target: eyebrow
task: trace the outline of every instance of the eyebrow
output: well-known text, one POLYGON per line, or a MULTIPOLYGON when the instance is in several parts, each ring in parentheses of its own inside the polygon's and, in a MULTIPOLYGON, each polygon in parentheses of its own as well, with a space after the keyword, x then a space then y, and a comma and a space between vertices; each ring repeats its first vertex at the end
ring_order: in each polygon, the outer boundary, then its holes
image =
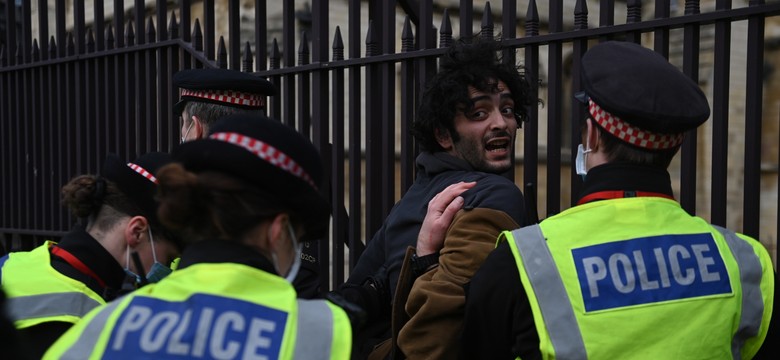
MULTIPOLYGON (((492 96, 490 95, 482 95, 471 98, 470 99, 471 103, 476 103, 480 101, 486 100, 490 100, 492 96)), ((508 99, 512 100, 512 94, 509 92, 504 92, 500 94, 500 99, 503 100, 508 99)))

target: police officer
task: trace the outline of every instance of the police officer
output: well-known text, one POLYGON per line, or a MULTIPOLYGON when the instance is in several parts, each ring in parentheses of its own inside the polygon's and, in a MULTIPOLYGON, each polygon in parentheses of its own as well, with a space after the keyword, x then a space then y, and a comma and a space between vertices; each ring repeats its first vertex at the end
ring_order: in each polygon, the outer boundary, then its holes
POLYGON ((193 358, 346 359, 350 357, 351 335, 350 319, 342 309, 325 300, 296 300, 296 293, 291 283, 300 265, 301 240, 323 236, 329 221, 330 205, 319 193, 323 171, 318 152, 308 140, 280 122, 260 116, 237 114, 224 118, 214 126, 208 138, 185 143, 174 149, 173 156, 178 162, 163 168, 158 177, 161 187, 159 216, 164 223, 188 241, 177 270, 158 283, 146 286, 109 305, 98 308, 56 342, 45 358, 115 358, 193 358))
MULTIPOLYGON (((214 68, 206 69, 191 69, 178 72, 173 76, 173 84, 180 89, 180 101, 174 105, 174 111, 181 119, 181 142, 208 137, 210 128, 221 118, 231 114, 244 113, 262 115, 266 104, 266 97, 276 95, 276 88, 272 83, 261 77, 240 71, 214 68)), ((305 241, 301 269, 294 282, 300 298, 316 298, 321 292, 317 247, 305 241)))
POLYGON ((100 175, 82 175, 74 178, 62 188, 63 203, 69 206, 74 215, 87 221, 85 226, 77 225, 58 242, 48 241, 29 252, 16 252, 0 258, 0 277, 8 298, 7 311, 22 335, 29 339, 33 358, 39 358, 52 343, 90 310, 115 298, 129 282, 134 287, 144 274, 153 281, 165 276, 171 270, 166 266, 179 252, 176 238, 162 228, 156 218, 156 203, 153 198, 157 188, 155 175, 161 166, 171 161, 170 155, 163 153, 148 153, 129 163, 120 160, 114 155, 108 155, 103 165, 100 175), (131 260, 131 252, 139 253, 140 266, 131 260))
MULTIPOLYGON (((563 358, 567 359, 642 358, 652 359, 715 358, 751 358, 764 341, 773 307, 774 273, 769 254, 759 241, 710 224, 685 212, 674 199, 667 167, 681 145, 684 133, 702 124, 710 115, 709 105, 698 85, 653 51, 628 42, 607 42, 595 46, 582 57, 583 97, 589 110, 576 163, 576 172, 585 178, 583 191, 577 205, 536 225, 502 233, 497 247, 472 279, 467 297, 463 337, 466 358, 515 359, 563 358)), ((447 202, 433 205, 442 208, 447 202)))
POLYGON ((173 75, 173 85, 180 89, 180 101, 174 105, 174 113, 181 118, 180 127, 182 142, 197 139, 205 138, 209 132, 209 128, 220 118, 235 113, 248 113, 261 114, 265 106, 265 97, 274 95, 276 91, 274 85, 265 79, 255 75, 234 70, 211 68, 182 70, 173 75))

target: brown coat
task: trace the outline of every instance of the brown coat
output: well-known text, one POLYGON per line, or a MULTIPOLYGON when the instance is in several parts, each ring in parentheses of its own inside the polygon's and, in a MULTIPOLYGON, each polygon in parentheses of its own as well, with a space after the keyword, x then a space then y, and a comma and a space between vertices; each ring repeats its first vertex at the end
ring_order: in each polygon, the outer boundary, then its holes
MULTIPOLYGON (((394 336, 393 343, 397 344, 394 358, 423 359, 457 359, 465 300, 463 285, 468 282, 487 256, 495 247, 496 239, 502 230, 519 228, 518 224, 504 212, 487 208, 476 208, 458 211, 449 229, 443 248, 440 252, 439 265, 416 279, 411 279, 411 269, 409 259, 414 250, 410 248, 404 261, 393 305, 392 327, 394 336)), ((384 348, 377 348, 378 352, 386 354, 390 344, 385 344, 384 348)))

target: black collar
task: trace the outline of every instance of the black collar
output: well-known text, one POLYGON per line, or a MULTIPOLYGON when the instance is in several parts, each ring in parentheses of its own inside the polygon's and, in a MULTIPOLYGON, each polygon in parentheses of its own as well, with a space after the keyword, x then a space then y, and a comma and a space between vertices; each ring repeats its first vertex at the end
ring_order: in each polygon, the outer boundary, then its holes
POLYGON ((51 256, 51 264, 59 272, 83 283, 98 294, 105 297, 106 291, 110 292, 121 288, 125 275, 124 269, 104 247, 78 224, 58 242, 57 246, 65 250, 79 260, 106 284, 108 288, 103 288, 97 281, 75 268, 66 261, 56 256, 51 256))
POLYGON ((264 256, 249 246, 226 240, 206 240, 187 246, 182 255, 178 269, 181 269, 191 265, 202 263, 235 263, 249 266, 274 274, 276 274, 273 264, 264 256))
POLYGON ((632 194, 653 193, 672 199, 674 195, 672 189, 670 175, 666 169, 623 163, 608 163, 593 168, 588 171, 579 200, 588 197, 590 201, 597 200, 601 200, 602 198, 593 199, 588 196, 601 192, 620 191, 626 193, 628 198, 632 194))

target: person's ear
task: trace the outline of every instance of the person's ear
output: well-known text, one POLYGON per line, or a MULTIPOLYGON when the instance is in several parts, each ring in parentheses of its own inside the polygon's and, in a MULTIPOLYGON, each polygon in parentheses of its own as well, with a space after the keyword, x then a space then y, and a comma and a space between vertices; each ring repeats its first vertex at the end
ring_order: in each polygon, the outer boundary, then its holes
POLYGON ((135 248, 137 246, 141 243, 141 238, 148 234, 149 225, 148 221, 145 217, 141 216, 133 216, 130 220, 125 227, 124 233, 125 241, 131 248, 135 248))
POLYGON ((445 151, 449 151, 453 147, 453 143, 452 138, 449 131, 436 128, 434 132, 435 137, 438 143, 445 151))
POLYGON ((195 131, 196 137, 196 139, 202 139, 206 136, 204 126, 200 119, 197 115, 192 115, 191 118, 193 122, 193 126, 195 131))
POLYGON ((598 125, 594 123, 594 120, 588 119, 587 129, 589 136, 587 137, 591 140, 587 147, 593 151, 597 151, 599 149, 600 141, 600 132, 598 128, 598 125))
POLYGON ((267 229, 267 235, 269 250, 271 252, 275 252, 276 249, 280 247, 283 243, 282 239, 286 236, 287 230, 286 225, 289 221, 289 216, 285 213, 280 213, 275 216, 271 221, 267 229))

